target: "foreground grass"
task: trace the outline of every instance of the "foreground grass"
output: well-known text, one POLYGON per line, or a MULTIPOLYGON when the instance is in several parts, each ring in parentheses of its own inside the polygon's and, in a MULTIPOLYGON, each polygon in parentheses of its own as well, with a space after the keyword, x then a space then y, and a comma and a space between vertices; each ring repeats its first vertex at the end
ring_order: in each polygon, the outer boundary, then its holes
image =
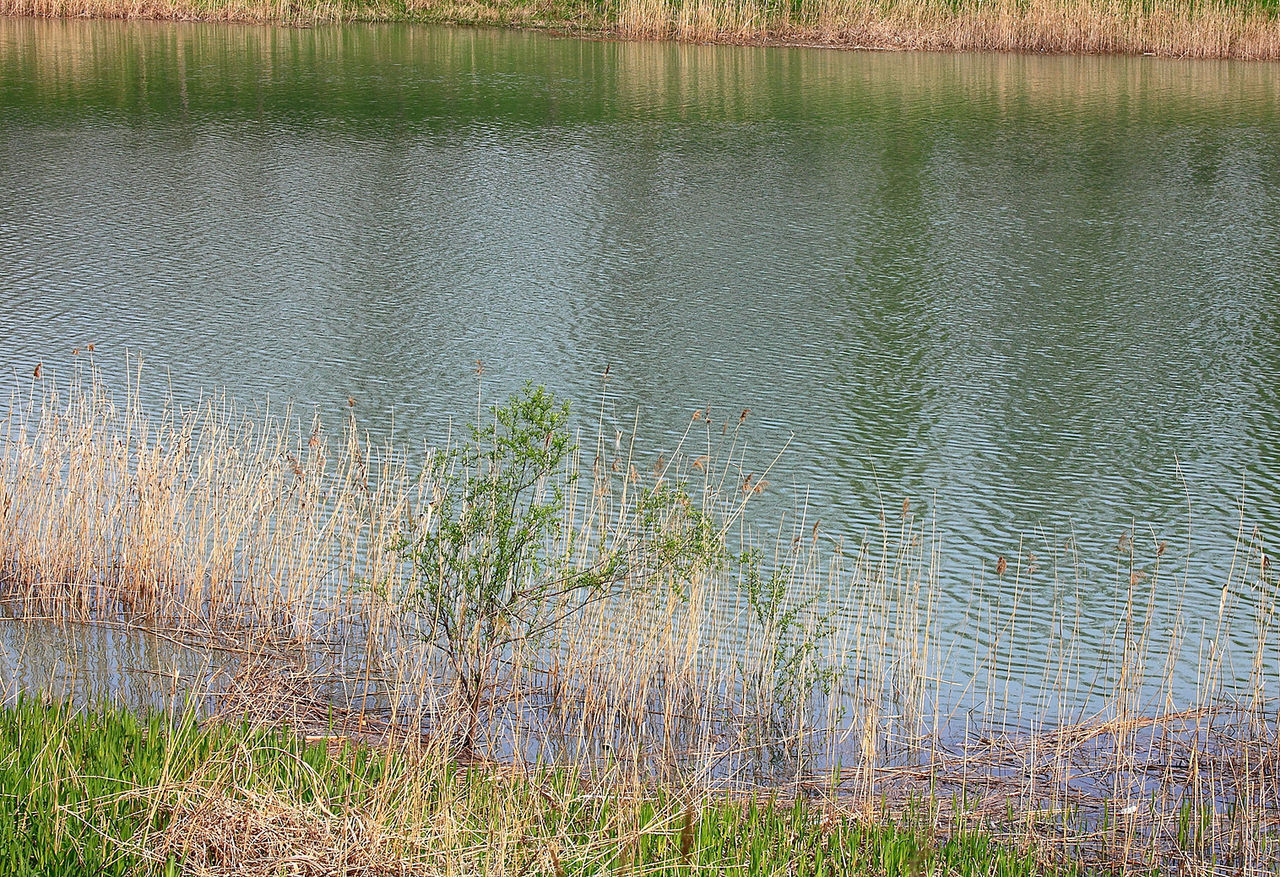
POLYGON ((537 27, 636 38, 671 38, 704 42, 813 44, 861 48, 958 51, 974 50, 1150 54, 1179 57, 1280 59, 1280 27, 1276 0, 923 0, 425 0, 0 0, 0 15, 265 22, 301 25, 340 21, 421 22, 537 27))
POLYGON ((1033 875, 1046 873, 1031 856, 999 848, 971 833, 942 839, 917 829, 868 824, 822 804, 776 797, 686 797, 677 790, 642 788, 614 777, 592 782, 570 772, 487 764, 466 766, 422 748, 373 747, 341 740, 301 736, 281 728, 199 724, 191 715, 138 717, 115 707, 91 712, 23 700, 0 709, 0 871, 10 875, 177 873, 220 874, 693 874, 935 874, 1033 875))

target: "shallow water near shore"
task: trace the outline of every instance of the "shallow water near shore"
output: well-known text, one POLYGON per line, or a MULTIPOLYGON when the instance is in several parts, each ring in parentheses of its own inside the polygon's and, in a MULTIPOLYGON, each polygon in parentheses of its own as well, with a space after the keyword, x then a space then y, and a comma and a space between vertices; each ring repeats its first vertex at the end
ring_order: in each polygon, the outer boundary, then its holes
MULTIPOLYGON (((1237 572, 1253 533, 1276 535, 1280 516, 1280 65, 1123 58, 887 54, 568 40, 538 33, 396 26, 256 27, 2 19, 0 36, 0 367, 21 387, 37 362, 56 375, 90 341, 108 379, 123 381, 125 351, 142 355, 154 387, 188 400, 220 387, 246 403, 288 400, 337 424, 351 396, 363 427, 407 444, 441 440, 476 412, 478 360, 487 402, 531 379, 574 401, 584 422, 593 419, 608 367, 606 411, 624 429, 638 420, 638 450, 671 455, 695 410, 710 405, 715 425, 747 416, 747 467, 759 473, 785 448, 756 507, 761 526, 800 508, 830 538, 855 544, 909 502, 938 540, 935 586, 941 627, 983 649, 1008 648, 1033 671, 1057 625, 1049 606, 1081 619, 1079 664, 1104 666, 1127 588, 1151 582, 1161 541, 1159 610, 1211 630, 1228 593, 1243 614, 1275 594, 1237 572), (990 617, 1017 622, 1019 637, 996 644, 990 617)), ((1178 678, 1195 681, 1197 642, 1192 640, 1178 678)))

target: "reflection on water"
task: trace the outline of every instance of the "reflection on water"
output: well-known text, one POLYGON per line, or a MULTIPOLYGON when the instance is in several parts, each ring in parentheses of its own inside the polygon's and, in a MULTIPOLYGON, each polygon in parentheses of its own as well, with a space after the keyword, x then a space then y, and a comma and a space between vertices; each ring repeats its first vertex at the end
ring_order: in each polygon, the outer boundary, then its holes
POLYGON ((1131 528, 1146 557, 1165 538, 1175 547, 1164 561, 1193 626, 1215 615, 1241 515, 1273 534, 1280 514, 1280 66, 1122 58, 888 54, 578 41, 503 31, 358 26, 300 29, 0 20, 0 363, 24 379, 37 359, 57 370, 75 346, 93 340, 107 363, 137 351, 180 397, 223 385, 244 401, 290 398, 335 419, 350 394, 371 431, 437 440, 476 407, 476 360, 490 399, 531 378, 591 410, 608 364, 610 409, 624 422, 640 409, 641 447, 668 454, 696 406, 752 411, 749 456, 762 467, 786 444, 767 517, 791 506, 794 486, 832 537, 854 542, 906 497, 937 524, 944 626, 963 633, 975 622, 964 606, 1012 601, 1010 579, 993 575, 996 556, 1037 553, 1039 571, 1019 583, 1022 611, 1063 598, 1090 620, 1081 636, 1101 651, 1131 570, 1117 563, 1116 541, 1131 528))
POLYGON ((109 699, 139 707, 181 707, 193 692, 209 691, 215 668, 228 662, 215 660, 209 652, 191 648, 144 632, 110 624, 83 624, 46 621, 17 621, 0 610, 0 703, 9 701, 21 691, 89 705, 109 699))

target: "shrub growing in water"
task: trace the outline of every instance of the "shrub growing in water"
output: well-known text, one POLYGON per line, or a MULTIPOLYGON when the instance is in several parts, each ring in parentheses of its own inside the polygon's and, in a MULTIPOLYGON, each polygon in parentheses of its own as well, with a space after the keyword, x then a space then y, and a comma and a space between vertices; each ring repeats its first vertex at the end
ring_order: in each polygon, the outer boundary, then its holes
POLYGON ((471 427, 469 439, 434 456, 428 466, 434 495, 420 528, 398 538, 395 548, 414 570, 402 605, 424 623, 422 634, 441 647, 456 681, 455 696, 465 721, 459 739, 463 753, 473 750, 486 688, 492 685, 501 656, 514 644, 534 639, 551 625, 555 613, 598 596, 622 569, 616 557, 602 550, 588 568, 578 569, 548 550, 565 509, 565 490, 578 476, 571 463, 576 447, 568 427, 569 407, 542 388, 527 385, 503 405, 493 407, 490 425, 471 427))

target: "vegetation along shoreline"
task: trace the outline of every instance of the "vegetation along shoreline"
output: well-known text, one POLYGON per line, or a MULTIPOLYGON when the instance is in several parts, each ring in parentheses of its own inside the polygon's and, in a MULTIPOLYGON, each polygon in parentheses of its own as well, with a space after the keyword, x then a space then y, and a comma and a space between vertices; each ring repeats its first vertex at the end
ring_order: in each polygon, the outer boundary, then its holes
POLYGON ((396 22, 525 27, 589 36, 758 45, 798 45, 875 50, 990 51, 1089 54, 1128 54, 1186 58, 1264 60, 1280 59, 1280 4, 1273 0, 917 0, 603 0, 580 2, 573 0, 0 0, 0 14, 11 16, 241 22, 301 26, 343 22, 396 22))
MULTIPOLYGON (((1181 607, 1175 548, 1128 534, 1116 550, 1122 585, 1107 666, 1088 668, 1079 635, 1097 622, 1056 601, 1042 631, 980 605, 977 626, 948 634, 939 621, 938 541, 909 505, 883 513, 881 531, 845 548, 803 515, 761 529, 743 515, 769 476, 742 467, 740 429, 750 412, 694 411, 682 441, 655 459, 604 414, 575 428, 567 406, 533 385, 486 410, 456 441, 420 451, 369 441, 349 400, 337 433, 284 409, 244 408, 215 393, 188 404, 156 398, 137 371, 120 394, 83 360, 65 380, 43 363, 0 418, 0 828, 0 871, 69 874, 87 860, 117 863, 134 873, 275 874, 286 859, 308 874, 712 873, 1027 874, 1076 867, 1130 873, 1270 873, 1278 852, 1274 600, 1274 573, 1259 534, 1243 532, 1216 618, 1160 617, 1158 602, 1181 607), (1034 643, 1050 686, 1035 688, 1023 657, 1034 643), (821 594, 857 594, 839 620, 821 594), (956 636, 992 644, 967 658, 956 636), (1194 687, 1179 683, 1185 660, 1194 661, 1194 687), (95 706, 108 699, 133 706, 132 714, 95 706), (185 657, 158 657, 161 642, 185 657)), ((1014 555, 996 569, 1019 594, 1032 558, 1014 555)))
POLYGON ((0 859, 9 877, 97 874, 306 875, 597 874, 676 875, 738 873, 746 875, 979 874, 1036 877, 1082 873, 1042 866, 1033 855, 956 826, 935 827, 923 819, 881 823, 823 801, 785 793, 717 794, 639 784, 632 777, 594 778, 548 765, 521 769, 489 762, 461 763, 442 751, 408 739, 372 746, 340 736, 302 733, 295 729, 203 720, 183 709, 137 714, 111 706, 86 709, 23 699, 0 708, 0 747, 20 757, 0 760, 0 859))

